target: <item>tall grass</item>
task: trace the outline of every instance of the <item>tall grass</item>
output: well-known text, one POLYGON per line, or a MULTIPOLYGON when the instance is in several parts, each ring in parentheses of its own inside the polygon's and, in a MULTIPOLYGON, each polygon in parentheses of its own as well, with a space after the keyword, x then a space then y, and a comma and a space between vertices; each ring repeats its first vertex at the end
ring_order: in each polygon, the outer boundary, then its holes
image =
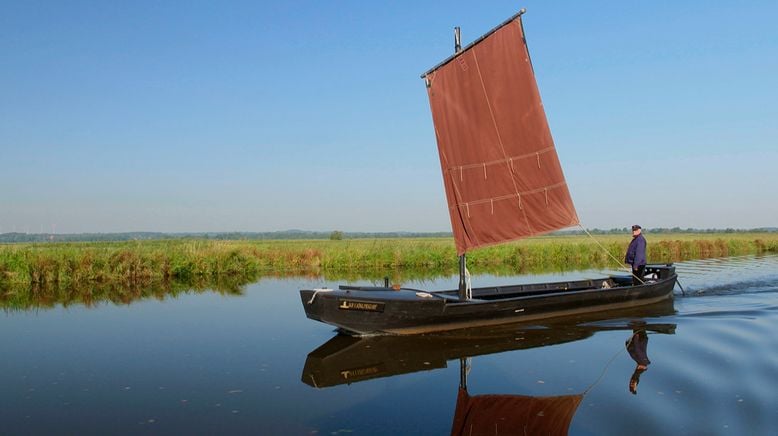
MULTIPOLYGON (((0 290, 10 285, 70 287, 88 284, 105 284, 143 286, 153 282, 199 282, 230 278, 247 283, 265 275, 319 273, 373 274, 399 270, 456 271, 457 259, 453 241, 449 238, 422 238, 413 239, 270 241, 234 241, 182 240, 126 242, 14 244, 0 245, 0 290)), ((614 266, 622 259, 630 236, 607 235, 597 237, 597 242, 582 236, 556 236, 535 238, 474 251, 467 256, 471 271, 505 269, 515 272, 528 272, 614 266)), ((669 262, 681 260, 778 251, 778 234, 762 233, 756 234, 710 235, 702 234, 647 236, 649 262, 669 262)))
MULTIPOLYGON (((243 285, 267 276, 305 275, 330 280, 371 280, 379 284, 387 276, 394 282, 445 277, 456 273, 458 266, 453 240, 449 238, 421 238, 415 239, 273 241, 232 241, 184 240, 129 242, 15 244, 0 245, 0 307, 10 310, 76 304, 89 306, 105 302, 120 304, 147 298, 165 298, 187 292, 201 292, 207 288, 226 294, 239 294, 243 285)), ((540 237, 474 251, 468 254, 468 265, 471 272, 507 275, 619 266, 630 236, 606 235, 597 237, 596 242, 587 237, 571 236, 540 237)), ((769 252, 778 253, 778 234, 755 234, 712 235, 704 234, 648 236, 648 261, 654 263, 769 252)))

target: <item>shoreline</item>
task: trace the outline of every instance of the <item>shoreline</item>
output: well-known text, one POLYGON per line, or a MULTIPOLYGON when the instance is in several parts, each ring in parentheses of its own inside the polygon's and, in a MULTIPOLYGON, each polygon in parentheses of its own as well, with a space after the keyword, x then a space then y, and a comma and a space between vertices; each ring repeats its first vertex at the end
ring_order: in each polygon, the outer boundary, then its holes
MULTIPOLYGON (((287 275, 297 273, 303 275, 339 272, 347 276, 361 271, 369 276, 397 271, 418 269, 442 273, 457 270, 457 258, 452 238, 393 238, 387 239, 302 240, 243 240, 217 241, 201 239, 110 242, 28 243, 0 245, 0 288, 11 286, 68 286, 90 284, 140 285, 155 281, 200 282, 224 280, 246 282, 269 275, 287 275)), ((476 274, 483 270, 493 270, 516 274, 595 268, 615 268, 620 266, 599 246, 603 245, 614 258, 621 260, 629 242, 629 235, 597 235, 597 243, 585 236, 550 236, 530 238, 517 242, 475 250, 468 254, 468 268, 476 274)), ((778 233, 716 234, 651 234, 646 235, 648 243, 647 258, 651 264, 717 257, 778 252, 778 233)))

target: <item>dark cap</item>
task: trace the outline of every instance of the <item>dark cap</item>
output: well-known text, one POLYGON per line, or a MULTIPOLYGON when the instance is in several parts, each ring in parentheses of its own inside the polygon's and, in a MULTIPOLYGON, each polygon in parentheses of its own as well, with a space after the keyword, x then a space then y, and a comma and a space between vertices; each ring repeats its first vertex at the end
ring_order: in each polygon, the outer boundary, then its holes
POLYGON ((635 230, 641 229, 641 226, 639 225, 633 225, 632 228, 633 232, 635 230))

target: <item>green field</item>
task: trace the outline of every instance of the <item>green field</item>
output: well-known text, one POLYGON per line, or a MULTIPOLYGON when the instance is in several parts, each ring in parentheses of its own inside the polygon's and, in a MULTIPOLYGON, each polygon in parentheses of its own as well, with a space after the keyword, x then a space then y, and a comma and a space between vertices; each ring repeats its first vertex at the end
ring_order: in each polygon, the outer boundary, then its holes
MULTIPOLYGON (((390 239, 247 241, 175 240, 127 242, 14 244, 0 245, 0 285, 65 285, 91 283, 110 283, 118 285, 136 285, 156 281, 202 282, 228 278, 244 282, 270 275, 316 274, 337 273, 341 275, 369 276, 400 270, 456 271, 457 261, 453 240, 449 238, 419 238, 415 239, 390 239)), ((597 242, 586 236, 553 236, 532 238, 517 242, 473 251, 468 254, 468 265, 473 273, 495 271, 514 273, 620 266, 608 253, 620 261, 630 239, 629 235, 603 235, 595 237, 597 242)), ((652 235, 647 233, 649 262, 663 262, 768 252, 778 252, 778 233, 652 235)))
MULTIPOLYGON (((241 294, 243 285, 268 277, 305 276, 318 279, 351 281, 368 279, 378 283, 388 276, 394 284, 414 279, 432 279, 457 273, 457 258, 452 238, 393 239, 219 241, 207 240, 167 240, 127 242, 0 244, 0 306, 8 310, 24 310, 74 304, 92 305, 104 302, 127 304, 138 299, 155 298, 160 299, 209 290, 226 294, 241 294)), ((507 275, 597 268, 618 269, 630 239, 630 235, 597 235, 595 240, 585 236, 553 236, 532 238, 517 242, 473 251, 468 254, 468 267, 473 274, 485 273, 507 275)), ((681 234, 647 235, 649 262, 664 262, 724 256, 778 252, 778 233, 739 233, 735 234, 681 234)))

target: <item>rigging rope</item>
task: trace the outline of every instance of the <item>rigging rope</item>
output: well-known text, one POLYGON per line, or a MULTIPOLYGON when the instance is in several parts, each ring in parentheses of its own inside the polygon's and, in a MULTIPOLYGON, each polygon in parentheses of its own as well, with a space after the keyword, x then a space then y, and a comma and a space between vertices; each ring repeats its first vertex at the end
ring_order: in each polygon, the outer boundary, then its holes
POLYGON ((607 253, 609 257, 615 261, 619 266, 619 270, 625 269, 629 270, 631 275, 639 280, 641 284, 645 284, 642 278, 638 277, 632 273, 632 270, 623 266, 624 264, 613 256, 610 251, 605 248, 590 232, 579 223, 578 226, 598 245, 601 249, 607 253))
MULTIPOLYGON (((617 259, 603 246, 590 234, 590 232, 579 223, 578 226, 601 248, 615 261, 620 265, 620 269, 625 269, 629 270, 631 275, 637 278, 641 283, 645 284, 645 282, 640 278, 631 273, 631 269, 625 268, 622 263, 617 259)), ((685 296, 685 291, 679 280, 676 277, 676 283, 681 290, 683 296, 685 296)))
POLYGON ((585 395, 598 384, 599 384, 603 377, 606 373, 609 367, 612 363, 626 348, 620 348, 610 359, 606 365, 603 369, 599 377, 588 387, 583 391, 582 395, 586 396, 585 395))
POLYGON ((314 301, 317 295, 321 292, 332 292, 333 290, 334 289, 324 288, 316 288, 311 298, 308 302, 308 304, 312 304, 314 301))

